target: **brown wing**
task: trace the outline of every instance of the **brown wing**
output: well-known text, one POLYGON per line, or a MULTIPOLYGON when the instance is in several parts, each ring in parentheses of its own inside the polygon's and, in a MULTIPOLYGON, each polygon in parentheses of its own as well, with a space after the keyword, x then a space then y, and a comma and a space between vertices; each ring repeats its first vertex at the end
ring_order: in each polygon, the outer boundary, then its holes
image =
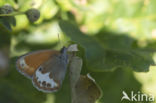
POLYGON ((24 75, 29 78, 31 78, 38 67, 50 58, 55 55, 60 53, 59 51, 49 50, 41 50, 43 51, 38 51, 26 54, 22 56, 17 60, 16 65, 17 70, 24 75))
POLYGON ((49 93, 50 92, 54 92, 58 90, 61 86, 65 76, 67 67, 67 61, 68 59, 67 54, 67 50, 68 49, 64 48, 62 50, 61 48, 60 54, 58 54, 52 57, 45 62, 40 66, 39 67, 34 74, 32 80, 33 85, 39 90, 43 92, 49 93))

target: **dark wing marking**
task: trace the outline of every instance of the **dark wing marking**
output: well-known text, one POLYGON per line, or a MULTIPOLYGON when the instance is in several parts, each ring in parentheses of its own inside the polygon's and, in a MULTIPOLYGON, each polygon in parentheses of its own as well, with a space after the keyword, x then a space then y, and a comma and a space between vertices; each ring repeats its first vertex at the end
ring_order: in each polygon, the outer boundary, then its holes
POLYGON ((32 81, 34 86, 39 90, 45 92, 54 92, 58 90, 61 86, 62 84, 62 80, 63 82, 66 73, 67 63, 67 56, 66 49, 64 49, 64 50, 60 52, 60 54, 55 55, 41 65, 36 71, 33 76, 32 81))

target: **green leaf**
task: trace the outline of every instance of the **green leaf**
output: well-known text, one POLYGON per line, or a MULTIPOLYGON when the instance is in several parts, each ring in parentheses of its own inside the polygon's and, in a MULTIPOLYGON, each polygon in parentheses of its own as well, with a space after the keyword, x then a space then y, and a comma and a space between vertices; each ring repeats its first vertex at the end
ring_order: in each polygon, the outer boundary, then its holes
POLYGON ((14 0, 15 3, 18 3, 18 0, 14 0))
POLYGON ((16 20, 14 16, 12 16, 8 18, 9 21, 11 25, 16 26, 16 20))
POLYGON ((44 102, 46 98, 46 94, 43 93, 36 90, 33 86, 31 82, 32 81, 28 79, 22 75, 16 70, 15 65, 15 61, 16 61, 14 57, 10 63, 12 65, 10 66, 11 70, 10 68, 9 73, 7 76, 0 78, 1 85, 0 86, 0 93, 1 91, 0 98, 0 102, 3 103, 43 103, 43 100, 44 102))
POLYGON ((6 30, 0 23, 0 48, 4 48, 3 47, 5 48, 9 46, 10 46, 11 34, 11 33, 7 31, 9 30, 6 30))
MULTIPOLYGON (((86 50, 86 57, 89 61, 88 60, 90 66, 91 63, 92 64, 91 67, 93 66, 96 60, 98 60, 98 58, 104 57, 105 53, 104 50, 100 44, 93 38, 86 35, 81 32, 73 25, 65 21, 61 21, 63 22, 60 22, 60 26, 63 32, 65 32, 66 35, 70 36, 72 40, 83 46, 86 50)), ((101 63, 100 65, 99 64, 97 68, 101 68, 101 63)))
POLYGON ((12 30, 11 27, 10 23, 4 18, 0 18, 0 23, 3 24, 4 27, 10 31, 12 30))
POLYGON ((11 25, 12 26, 16 26, 16 20, 14 16, 6 17, 8 16, 4 17, 0 17, 0 23, 3 24, 4 27, 10 31, 12 31, 11 25))
POLYGON ((106 32, 104 32, 100 33, 100 36, 96 35, 98 36, 92 37, 87 35, 83 33, 74 25, 67 21, 61 21, 60 24, 62 31, 74 41, 81 45, 85 48, 86 52, 85 54, 86 56, 87 62, 87 66, 90 71, 98 72, 111 71, 119 67, 125 67, 130 68, 136 71, 141 72, 146 72, 149 70, 149 66, 153 64, 154 64, 154 62, 152 58, 152 53, 154 52, 144 50, 140 48, 134 48, 132 47, 135 40, 127 36, 122 36, 124 35, 117 36, 114 34, 105 35, 108 33, 106 32))
MULTIPOLYGON (((141 87, 142 89, 142 86, 139 81, 138 82, 134 75, 132 70, 126 68, 122 69, 120 68, 112 72, 92 73, 90 74, 96 81, 101 88, 103 93, 103 95, 101 99, 100 100, 99 99, 100 103, 129 103, 131 102, 126 100, 121 101, 122 95, 123 97, 122 91, 125 91, 129 96, 131 95, 131 91, 135 91, 133 92, 138 93, 138 91, 142 92, 141 87)), ((139 103, 137 102, 139 101, 131 101, 133 103, 139 103)), ((145 102, 139 102, 140 103, 149 103, 144 101, 145 102)))

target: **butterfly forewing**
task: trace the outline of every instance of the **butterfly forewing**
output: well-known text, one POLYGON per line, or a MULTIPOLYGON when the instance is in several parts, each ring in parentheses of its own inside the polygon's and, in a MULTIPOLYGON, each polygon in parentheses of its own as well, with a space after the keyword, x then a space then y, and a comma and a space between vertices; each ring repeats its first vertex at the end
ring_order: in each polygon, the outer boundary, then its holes
POLYGON ((54 55, 59 54, 59 51, 49 50, 41 50, 43 51, 38 51, 30 53, 27 54, 22 56, 17 60, 16 65, 18 71, 24 75, 29 78, 31 78, 39 66, 42 64, 54 55))

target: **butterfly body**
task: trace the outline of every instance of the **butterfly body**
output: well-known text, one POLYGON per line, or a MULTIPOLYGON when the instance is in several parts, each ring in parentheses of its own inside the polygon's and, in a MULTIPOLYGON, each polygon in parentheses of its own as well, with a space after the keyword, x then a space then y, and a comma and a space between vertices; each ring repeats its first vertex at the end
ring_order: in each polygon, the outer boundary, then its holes
POLYGON ((67 54, 67 48, 63 47, 60 51, 48 50, 37 51, 35 52, 29 53, 25 55, 20 57, 16 62, 17 70, 24 75, 29 78, 32 79, 32 82, 34 86, 35 87, 39 90, 45 92, 54 92, 58 90, 61 87, 62 83, 63 80, 66 73, 68 57, 67 54))

